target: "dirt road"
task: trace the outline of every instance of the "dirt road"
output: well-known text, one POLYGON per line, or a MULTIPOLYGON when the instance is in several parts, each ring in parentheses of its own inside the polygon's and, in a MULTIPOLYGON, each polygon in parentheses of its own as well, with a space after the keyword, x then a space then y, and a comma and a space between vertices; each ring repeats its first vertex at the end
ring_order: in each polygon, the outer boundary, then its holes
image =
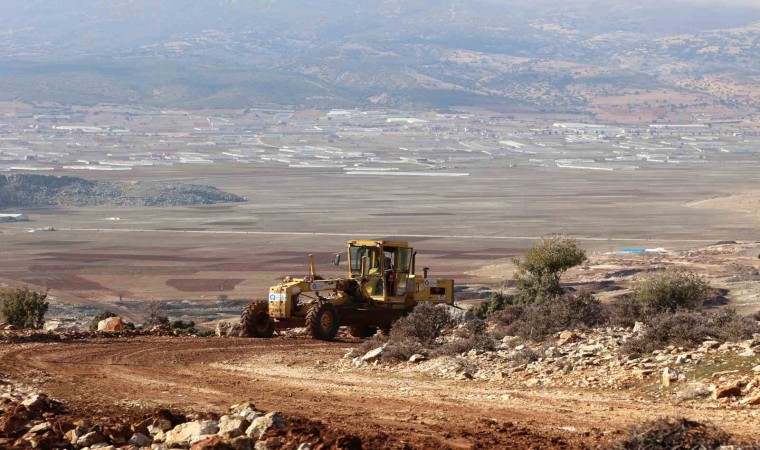
POLYGON ((341 430, 363 436, 388 435, 388 442, 428 443, 429 448, 510 448, 518 442, 537 448, 579 448, 603 445, 629 424, 663 415, 682 415, 699 420, 710 420, 739 435, 749 437, 758 429, 760 418, 750 412, 721 409, 692 409, 642 400, 634 391, 549 390, 545 388, 510 390, 499 382, 444 380, 425 376, 384 372, 343 372, 333 363, 357 342, 322 342, 293 338, 258 340, 230 338, 171 338, 145 337, 124 339, 97 339, 75 342, 17 344, 0 346, 0 373, 37 386, 81 412, 96 415, 132 414, 161 405, 182 410, 224 411, 231 404, 251 399, 261 410, 280 410, 288 415, 323 421, 341 430))

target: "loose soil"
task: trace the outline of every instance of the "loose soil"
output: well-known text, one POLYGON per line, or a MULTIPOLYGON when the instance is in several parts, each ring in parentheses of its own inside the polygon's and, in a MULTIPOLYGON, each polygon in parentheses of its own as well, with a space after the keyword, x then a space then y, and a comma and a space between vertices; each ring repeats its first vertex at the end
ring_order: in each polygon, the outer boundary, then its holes
POLYGON ((349 340, 327 343, 301 338, 278 338, 263 340, 224 338, 137 337, 53 343, 8 344, 0 347, 0 366, 4 375, 39 388, 70 406, 74 415, 140 415, 161 405, 180 411, 223 411, 231 404, 251 399, 260 409, 281 411, 287 415, 323 421, 338 429, 371 440, 386 435, 389 443, 407 442, 415 448, 580 448, 603 447, 618 437, 627 426, 659 416, 680 416, 716 423, 737 436, 749 438, 756 432, 760 420, 746 411, 680 406, 645 398, 636 390, 617 391, 539 388, 509 389, 500 381, 444 380, 415 373, 391 373, 380 369, 369 372, 342 372, 334 362, 360 341, 349 340))

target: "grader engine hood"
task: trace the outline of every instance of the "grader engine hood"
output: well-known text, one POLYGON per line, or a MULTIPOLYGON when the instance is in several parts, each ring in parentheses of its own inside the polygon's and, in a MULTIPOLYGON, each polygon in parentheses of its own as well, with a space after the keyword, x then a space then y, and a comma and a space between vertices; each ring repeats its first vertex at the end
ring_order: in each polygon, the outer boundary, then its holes
POLYGON ((347 297, 344 291, 346 288, 346 281, 342 279, 333 279, 331 280, 317 280, 309 281, 305 280, 288 282, 279 284, 270 288, 268 298, 270 315, 276 319, 289 319, 302 305, 320 298, 326 297, 330 299, 331 303, 339 305, 346 301, 347 297))

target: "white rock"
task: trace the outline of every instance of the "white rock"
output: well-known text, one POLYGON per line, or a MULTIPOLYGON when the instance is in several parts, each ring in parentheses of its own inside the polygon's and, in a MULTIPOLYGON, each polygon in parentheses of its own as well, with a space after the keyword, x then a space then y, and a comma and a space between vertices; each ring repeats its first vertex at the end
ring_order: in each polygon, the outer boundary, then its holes
POLYGON ((187 445, 198 440, 202 436, 216 434, 219 430, 217 421, 211 420, 199 420, 178 425, 170 431, 166 433, 165 440, 165 444, 169 447, 183 445, 187 445))
POLYGON ((428 358, 427 356, 420 354, 414 354, 409 358, 409 362, 415 363, 427 360, 428 358))
POLYGON ((130 439, 128 443, 135 446, 140 447, 145 447, 149 446, 152 442, 151 438, 141 433, 135 433, 130 439))
POLYGON ((43 422, 32 427, 28 432, 28 433, 33 434, 35 434, 47 431, 51 429, 52 425, 48 422, 43 422))
POLYGON ((104 331, 117 332, 124 331, 125 326, 121 317, 117 316, 105 319, 99 322, 97 329, 99 331, 104 331))
POLYGON ((246 418, 238 415, 225 415, 220 418, 218 434, 224 438, 229 439, 243 435, 245 431, 251 424, 246 418))
POLYGON ((89 447, 102 442, 105 440, 104 436, 97 432, 93 431, 85 434, 77 439, 76 444, 81 447, 89 447))
POLYGON ((268 430, 275 429, 283 429, 287 424, 287 420, 282 416, 280 412, 275 411, 269 413, 264 416, 255 419, 246 431, 246 435, 255 439, 261 439, 268 430))
POLYGON ((367 363, 371 363, 380 359, 385 349, 385 345, 382 346, 369 351, 364 355, 360 358, 360 362, 367 363))

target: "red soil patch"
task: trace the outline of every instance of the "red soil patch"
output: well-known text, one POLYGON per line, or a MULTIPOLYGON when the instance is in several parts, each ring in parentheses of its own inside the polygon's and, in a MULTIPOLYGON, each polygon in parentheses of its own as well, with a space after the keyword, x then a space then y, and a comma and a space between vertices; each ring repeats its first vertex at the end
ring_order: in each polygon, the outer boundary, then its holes
POLYGON ((22 278, 24 282, 53 289, 61 290, 84 291, 94 291, 98 290, 105 291, 108 289, 98 283, 83 278, 73 274, 62 273, 60 274, 22 278))

